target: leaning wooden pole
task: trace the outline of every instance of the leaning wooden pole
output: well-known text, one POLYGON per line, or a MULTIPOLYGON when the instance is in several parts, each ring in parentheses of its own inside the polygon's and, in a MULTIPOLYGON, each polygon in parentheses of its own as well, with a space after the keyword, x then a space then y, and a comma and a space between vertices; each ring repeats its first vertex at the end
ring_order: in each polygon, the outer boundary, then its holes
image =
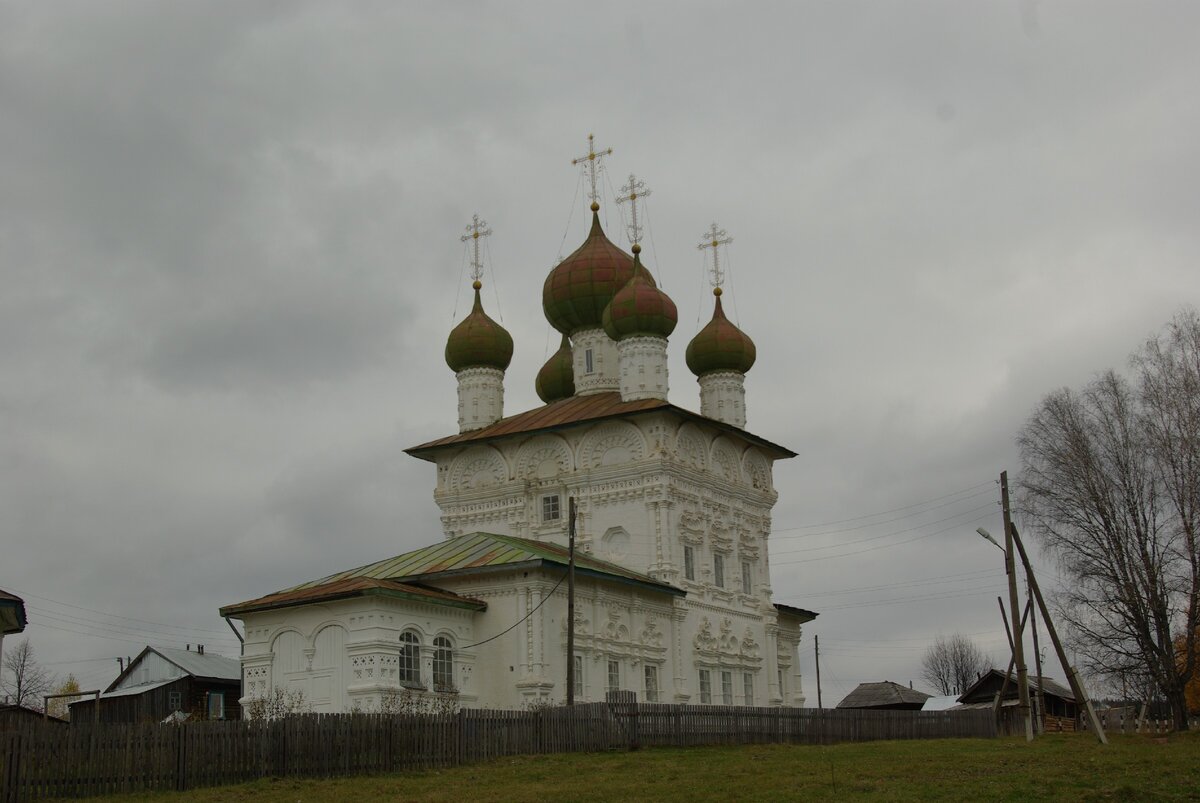
POLYGON ((1017 671, 1019 709, 1027 741, 1032 741, 1034 737, 1030 703, 1027 668, 1024 657, 1022 628, 1018 620, 1019 603, 1017 585, 1011 521, 1007 472, 1002 471, 1000 476, 1003 520, 1006 529, 1005 548, 1005 560, 1009 589, 1009 609, 1013 615, 1012 630, 1013 650, 1017 671))
POLYGON ((1048 632, 1076 700, 1085 707, 1086 714, 1100 743, 1108 745, 1108 741, 1102 725, 1096 716, 1092 704, 1085 691, 1076 669, 1069 662, 1035 577, 1025 549, 1015 525, 1010 524, 1009 528, 1024 565, 1029 583, 1040 610, 1048 632))

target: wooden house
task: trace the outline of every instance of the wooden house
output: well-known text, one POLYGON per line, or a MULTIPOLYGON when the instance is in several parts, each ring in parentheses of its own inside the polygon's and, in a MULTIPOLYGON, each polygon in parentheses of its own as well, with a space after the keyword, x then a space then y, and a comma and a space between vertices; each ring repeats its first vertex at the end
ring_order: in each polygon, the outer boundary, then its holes
POLYGON ((861 683, 837 705, 837 709, 902 710, 920 710, 930 695, 890 681, 861 683))
POLYGON ((47 717, 41 712, 23 705, 11 704, 2 704, 0 708, 0 731, 21 729, 24 725, 39 724, 45 721, 60 724, 66 724, 65 720, 52 716, 47 717))
MULTIPOLYGON (((1029 679, 1031 702, 1035 714, 1039 713, 1040 697, 1045 699, 1045 722, 1047 731, 1073 730, 1078 714, 1078 708, 1074 695, 1070 689, 1049 678, 1030 674, 1029 679)), ((993 707, 998 693, 1005 687, 1005 675, 1001 670, 992 669, 983 675, 959 697, 959 709, 993 707)), ((1003 709, 1015 708, 1019 703, 1016 674, 1010 674, 1001 703, 1003 709)))
MULTIPOLYGON (((99 696, 99 722, 160 722, 179 711, 194 719, 240 719, 241 672, 239 660, 204 652, 203 646, 186 650, 158 648, 147 646, 99 696)), ((96 699, 87 699, 70 703, 72 721, 92 721, 96 699)))

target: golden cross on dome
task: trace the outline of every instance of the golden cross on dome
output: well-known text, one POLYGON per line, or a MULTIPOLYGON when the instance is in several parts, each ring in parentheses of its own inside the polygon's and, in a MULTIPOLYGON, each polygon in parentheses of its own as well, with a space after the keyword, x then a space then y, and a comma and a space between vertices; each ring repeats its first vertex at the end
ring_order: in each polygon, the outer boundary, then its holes
POLYGON ((732 238, 727 236, 727 232, 719 228, 715 222, 710 225, 709 231, 705 233, 705 239, 697 246, 699 250, 713 248, 713 258, 711 283, 714 288, 720 288, 724 279, 724 273, 719 261, 719 245, 732 243, 732 238))
POLYGON ((620 189, 625 195, 615 199, 618 204, 628 201, 631 207, 631 225, 627 226, 631 243, 639 244, 642 234, 642 229, 638 221, 638 199, 650 195, 652 191, 645 187, 644 182, 639 180, 631 172, 627 185, 620 189))
POLYGON ((483 268, 480 253, 480 239, 492 235, 492 230, 488 227, 488 223, 475 214, 472 223, 464 227, 467 233, 459 238, 463 242, 471 241, 473 249, 472 270, 472 279, 476 282, 480 282, 483 274, 483 268))
POLYGON ((597 171, 603 158, 614 151, 610 148, 598 152, 594 147, 594 134, 588 133, 588 153, 571 161, 573 165, 578 165, 587 161, 587 168, 590 184, 589 198, 594 203, 598 203, 597 180, 597 171))

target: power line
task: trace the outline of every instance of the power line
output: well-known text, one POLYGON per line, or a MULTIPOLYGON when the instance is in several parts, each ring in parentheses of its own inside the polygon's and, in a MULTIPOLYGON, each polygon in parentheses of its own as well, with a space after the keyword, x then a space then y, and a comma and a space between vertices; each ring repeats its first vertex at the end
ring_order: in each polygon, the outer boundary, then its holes
POLYGON ((485 644, 506 634, 528 619, 535 612, 546 603, 567 577, 568 572, 564 571, 563 577, 555 585, 543 598, 539 603, 507 629, 493 636, 476 643, 459 648, 461 651, 485 644))
POLYGON ((779 529, 779 532, 802 529, 810 529, 863 520, 918 507, 977 489, 987 485, 995 484, 994 479, 936 497, 896 508, 839 520, 834 520, 779 529))
POLYGON ((184 631, 212 633, 223 636, 224 631, 215 631, 207 629, 186 627, 122 616, 95 609, 63 602, 58 600, 14 589, 10 585, 11 592, 23 597, 30 597, 54 604, 98 614, 109 617, 144 624, 155 625, 184 631))
POLYGON ((930 526, 946 522, 967 515, 990 509, 994 504, 990 502, 967 511, 962 511, 940 519, 915 525, 911 527, 882 534, 859 539, 821 546, 805 547, 776 553, 780 555, 791 555, 806 552, 836 548, 879 540, 921 529, 930 526))
POLYGON ((909 544, 953 530, 959 527, 963 527, 986 520, 992 514, 985 514, 966 522, 961 522, 934 532, 891 544, 885 544, 845 553, 790 561, 775 561, 773 565, 790 565, 815 562, 852 556, 883 549, 887 549, 909 544))

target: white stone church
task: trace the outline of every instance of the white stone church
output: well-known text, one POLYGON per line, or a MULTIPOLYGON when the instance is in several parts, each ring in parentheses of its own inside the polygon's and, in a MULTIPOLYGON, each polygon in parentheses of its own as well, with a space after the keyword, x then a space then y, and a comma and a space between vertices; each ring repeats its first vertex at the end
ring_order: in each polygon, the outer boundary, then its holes
POLYGON ((598 701, 610 690, 633 690, 642 702, 800 707, 804 702, 797 651, 803 626, 817 614, 772 602, 769 560, 774 461, 795 454, 746 430, 745 377, 755 361, 755 344, 722 313, 719 269, 714 271, 714 316, 687 345, 687 365, 699 380, 700 414, 668 402, 667 347, 677 321, 676 307, 643 266, 635 235, 631 255, 612 243, 601 230, 594 188, 591 229, 581 247, 550 271, 543 288, 543 307, 549 323, 562 333, 562 345, 537 375, 538 408, 504 418, 504 376, 513 352, 512 336, 482 311, 477 249, 474 308, 449 335, 445 358, 458 379, 458 433, 407 449, 409 455, 435 464, 443 538, 430 546, 220 609, 245 624, 242 705, 279 687, 302 691, 314 712, 371 710, 402 688, 423 695, 454 694, 463 707, 513 708, 565 701, 568 659, 574 662, 575 700, 598 701), (575 655, 567 656, 568 500, 577 506, 575 655))

